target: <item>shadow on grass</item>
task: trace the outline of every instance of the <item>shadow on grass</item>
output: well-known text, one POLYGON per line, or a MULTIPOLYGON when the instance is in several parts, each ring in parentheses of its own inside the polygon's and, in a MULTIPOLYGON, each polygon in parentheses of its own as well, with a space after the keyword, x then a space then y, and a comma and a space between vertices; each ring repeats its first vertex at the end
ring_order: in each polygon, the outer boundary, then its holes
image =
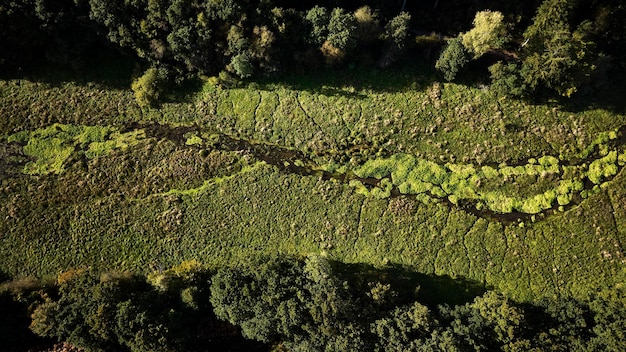
POLYGON ((137 63, 132 57, 113 49, 104 49, 104 48, 82 59, 74 65, 66 65, 52 64, 43 60, 23 68, 9 70, 0 68, 0 79, 5 80, 26 80, 48 84, 52 86, 60 85, 67 82, 71 82, 81 85, 89 85, 96 84, 107 88, 116 90, 129 89, 133 76, 136 72, 137 68, 137 63))
POLYGON ((484 294, 488 289, 484 284, 463 278, 453 278, 446 275, 422 274, 409 267, 391 263, 384 268, 377 268, 369 264, 349 264, 338 262, 332 263, 340 276, 354 283, 363 292, 369 292, 368 285, 372 282, 380 282, 384 284, 390 284, 398 294, 399 302, 408 303, 417 299, 420 303, 433 307, 441 304, 458 305, 473 301, 475 297, 484 294))
POLYGON ((310 71, 304 74, 284 74, 269 78, 248 82, 262 90, 270 90, 276 87, 284 87, 295 90, 306 91, 329 96, 343 96, 353 98, 364 98, 368 95, 360 92, 367 90, 377 93, 392 93, 410 90, 415 91, 424 90, 434 82, 441 79, 430 63, 424 62, 406 61, 389 68, 383 69, 373 66, 359 66, 337 69, 323 68, 310 71))

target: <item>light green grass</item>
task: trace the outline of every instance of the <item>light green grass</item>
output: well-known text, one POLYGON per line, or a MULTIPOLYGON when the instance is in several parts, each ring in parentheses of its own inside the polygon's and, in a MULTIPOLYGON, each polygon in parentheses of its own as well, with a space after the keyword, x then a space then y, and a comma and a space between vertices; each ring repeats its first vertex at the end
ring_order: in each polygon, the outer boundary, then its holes
POLYGON ((25 143, 24 150, 25 154, 35 159, 24 166, 23 172, 32 175, 44 175, 50 173, 58 174, 63 172, 66 162, 76 150, 80 150, 88 158, 93 158, 105 155, 117 149, 126 149, 129 145, 136 144, 139 139, 146 138, 142 130, 137 130, 126 133, 120 133, 116 129, 106 126, 85 126, 65 125, 56 123, 50 126, 30 132, 25 131, 14 134, 7 137, 7 142, 16 142, 25 143))

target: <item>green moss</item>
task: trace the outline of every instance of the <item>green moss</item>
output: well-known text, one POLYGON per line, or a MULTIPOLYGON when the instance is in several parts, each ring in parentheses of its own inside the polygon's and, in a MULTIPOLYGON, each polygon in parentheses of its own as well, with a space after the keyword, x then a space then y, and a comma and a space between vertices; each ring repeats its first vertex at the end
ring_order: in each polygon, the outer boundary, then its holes
POLYGON ((51 137, 42 139, 36 138, 30 139, 28 143, 24 148, 24 153, 37 159, 26 164, 24 168, 25 173, 33 175, 41 175, 51 173, 56 173, 58 174, 62 172, 65 161, 71 156, 74 151, 74 146, 66 142, 64 139, 51 137))
POLYGON ((193 133, 188 135, 186 140, 185 143, 187 145, 200 145, 203 143, 203 139, 199 136, 193 133))
POLYGON ((47 127, 33 131, 25 131, 9 136, 7 140, 25 142, 24 153, 36 159, 23 167, 26 174, 41 175, 51 173, 59 174, 63 172, 66 161, 76 152, 85 154, 86 158, 93 158, 104 155, 116 149, 126 149, 128 145, 136 143, 138 139, 145 138, 143 130, 137 130, 126 133, 119 133, 114 128, 106 126, 83 126, 55 124, 47 127))
POLYGON ((124 133, 116 132, 111 133, 108 140, 100 141, 96 141, 89 143, 87 150, 85 152, 85 156, 91 159, 103 156, 117 149, 125 150, 130 146, 135 145, 145 138, 145 131, 140 129, 124 133))
POLYGON ((354 174, 362 178, 372 177, 380 179, 390 176, 392 172, 395 168, 395 160, 391 159, 376 159, 374 160, 369 160, 362 166, 354 171, 354 174))
POLYGON ((555 157, 551 156, 544 156, 538 159, 538 161, 539 165, 543 166, 545 171, 551 173, 558 173, 559 171, 559 159, 555 157))
POLYGON ((399 185, 405 182, 407 179, 411 170, 412 170, 416 163, 416 159, 412 156, 407 154, 397 154, 392 158, 395 162, 395 166, 391 174, 392 180, 395 185, 399 185))
POLYGON ((589 180, 595 184, 600 184, 602 179, 613 176, 617 173, 617 168, 616 164, 617 158, 617 151, 610 151, 606 156, 593 161, 589 167, 587 177, 588 175, 589 180))
POLYGON ((390 198, 391 192, 393 186, 389 178, 385 178, 380 181, 379 187, 375 187, 371 189, 370 194, 374 197, 380 199, 390 198))
POLYGON ((496 178, 500 176, 499 170, 491 167, 489 166, 482 166, 481 169, 481 171, 484 176, 484 177, 489 179, 492 178, 496 178))
POLYGON ((352 180, 349 182, 349 186, 354 188, 355 193, 360 194, 365 196, 369 196, 370 194, 369 190, 363 185, 363 183, 357 180, 352 180))

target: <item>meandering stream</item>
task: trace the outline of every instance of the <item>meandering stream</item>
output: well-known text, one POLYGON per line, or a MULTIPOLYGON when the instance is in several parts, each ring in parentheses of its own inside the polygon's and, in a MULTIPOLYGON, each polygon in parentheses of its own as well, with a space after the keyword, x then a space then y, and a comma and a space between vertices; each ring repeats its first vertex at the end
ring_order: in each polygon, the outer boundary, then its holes
MULTIPOLYGON (((590 181, 588 177, 582 180, 582 189, 572 192, 571 199, 566 205, 560 205, 557 201, 552 201, 550 207, 534 213, 528 213, 517 210, 506 212, 499 212, 480 205, 477 199, 459 199, 453 203, 449 194, 442 194, 426 190, 416 194, 404 193, 397 184, 384 183, 390 176, 381 178, 371 177, 360 177, 352 171, 338 172, 330 172, 324 169, 324 165, 318 165, 307 155, 300 151, 286 148, 276 145, 236 138, 223 134, 215 133, 209 146, 203 144, 194 147, 199 148, 207 147, 225 151, 236 151, 245 153, 276 167, 283 172, 305 176, 317 176, 325 180, 333 180, 346 184, 356 181, 368 189, 381 188, 385 187, 389 197, 406 197, 419 201, 425 195, 432 201, 438 202, 447 206, 459 208, 478 217, 509 224, 540 219, 565 211, 580 204, 584 199, 584 194, 598 189, 598 184, 590 181)), ((601 150, 617 151, 624 148, 626 144, 626 126, 622 126, 616 133, 615 137, 600 145, 593 145, 591 150, 582 158, 566 161, 558 160, 559 171, 557 175, 561 176, 564 167, 587 167, 596 161, 607 157, 602 155, 601 150)), ((204 131, 195 126, 181 126, 177 127, 157 124, 133 124, 126 129, 145 129, 147 137, 160 138, 166 138, 181 145, 185 145, 189 133, 200 134, 204 131)), ((602 183, 608 182, 621 171, 624 165, 621 157, 614 162, 618 170, 602 178, 602 183)), ((513 167, 521 167, 532 164, 531 158, 506 166, 513 167)), ((498 165, 485 165, 493 168, 498 165)))

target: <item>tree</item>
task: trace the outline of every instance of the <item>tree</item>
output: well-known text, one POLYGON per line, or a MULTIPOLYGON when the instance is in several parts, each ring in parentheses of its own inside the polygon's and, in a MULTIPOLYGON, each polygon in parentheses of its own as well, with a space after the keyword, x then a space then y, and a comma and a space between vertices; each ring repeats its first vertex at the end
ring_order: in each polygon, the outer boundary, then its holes
POLYGON ((387 67, 397 60, 405 51, 411 17, 408 13, 402 12, 387 23, 381 36, 386 44, 386 48, 380 63, 381 67, 387 67))
POLYGON ((415 301, 412 305, 396 308, 388 315, 383 318, 376 320, 371 326, 371 330, 377 337, 377 343, 376 350, 381 351, 400 351, 413 350, 408 346, 413 346, 426 344, 426 340, 430 339, 432 333, 438 324, 427 307, 415 301))
POLYGON ((542 88, 546 88, 568 97, 575 93, 582 84, 589 80, 590 75, 594 68, 592 55, 594 44, 588 37, 591 30, 589 22, 583 22, 573 31, 571 31, 568 17, 573 5, 571 0, 545 0, 538 9, 532 23, 526 30, 524 34, 525 42, 522 65, 520 73, 524 82, 530 90, 535 91, 542 88))
POLYGON ((485 11, 477 12, 473 21, 474 27, 469 31, 461 35, 463 46, 477 58, 483 55, 490 50, 502 48, 508 40, 507 26, 504 22, 504 16, 499 11, 485 11))
POLYGON ((328 24, 330 20, 330 15, 327 9, 319 6, 316 6, 307 11, 305 18, 305 21, 309 28, 309 34, 307 42, 316 46, 321 46, 326 39, 328 32, 328 24))
POLYGON ((229 67, 231 67, 233 72, 241 78, 247 78, 252 76, 254 72, 254 67, 251 61, 251 57, 247 52, 243 52, 236 55, 232 57, 229 67))
POLYGON ((502 295, 493 291, 489 291, 483 295, 476 298, 473 302, 452 308, 442 306, 440 310, 443 319, 448 321, 445 325, 449 326, 448 330, 455 336, 461 350, 530 350, 530 342, 525 339, 525 330, 527 325, 524 310, 502 295))
POLYGON ((466 65, 468 61, 467 54, 462 43, 460 38, 457 37, 449 40, 443 50, 435 64, 435 68, 442 72, 446 80, 450 81, 454 80, 459 71, 466 65))
POLYGON ((490 90, 499 95, 505 96, 520 97, 525 93, 525 87, 520 76, 519 69, 519 65, 515 63, 504 64, 503 62, 499 62, 489 67, 491 82, 490 90))
POLYGON ((357 39, 360 44, 366 44, 376 40, 380 32, 380 25, 377 12, 373 10, 368 6, 364 6, 357 9, 354 13, 354 17, 357 23, 357 39))
POLYGON ((293 339, 295 335, 302 334, 301 327, 306 317, 300 297, 302 297, 301 291, 303 286, 301 268, 296 262, 284 260, 277 260, 262 264, 255 273, 245 273, 232 269, 225 269, 219 270, 212 280, 211 289, 211 300, 216 316, 241 327, 243 336, 263 342, 270 342, 279 339, 293 339))
POLYGON ((340 8, 336 8, 332 10, 328 26, 328 32, 327 41, 334 47, 345 52, 349 52, 355 48, 357 44, 358 26, 357 21, 353 15, 340 8))

